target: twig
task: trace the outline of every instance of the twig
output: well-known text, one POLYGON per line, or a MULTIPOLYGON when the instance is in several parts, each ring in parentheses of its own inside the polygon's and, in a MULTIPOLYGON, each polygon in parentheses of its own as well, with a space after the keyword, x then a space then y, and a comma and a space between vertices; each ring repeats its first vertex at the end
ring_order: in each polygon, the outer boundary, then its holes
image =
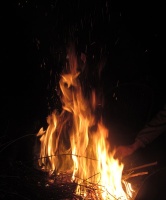
POLYGON ((31 200, 29 198, 24 196, 20 194, 18 194, 15 192, 6 192, 2 190, 0 190, 2 192, 6 194, 17 196, 22 198, 21 199, 31 200))
MULTIPOLYGON (((0 150, 0 153, 4 150, 9 146, 15 142, 26 137, 31 136, 35 136, 37 134, 28 134, 26 135, 25 135, 16 139, 11 141, 12 142, 7 142, 7 145, 5 147, 0 150)), ((3 146, 3 145, 4 144, 0 145, 3 146)))
POLYGON ((90 158, 85 156, 82 156, 74 154, 69 153, 65 153, 63 154, 56 154, 45 156, 35 159, 35 160, 39 160, 45 158, 47 158, 55 156, 66 156, 66 155, 79 157, 80 158, 84 158, 92 160, 98 161, 98 160, 94 158, 90 158))
POLYGON ((4 179, 9 178, 16 178, 20 179, 20 177, 16 176, 12 176, 4 175, 0 175, 0 178, 6 178, 4 179))

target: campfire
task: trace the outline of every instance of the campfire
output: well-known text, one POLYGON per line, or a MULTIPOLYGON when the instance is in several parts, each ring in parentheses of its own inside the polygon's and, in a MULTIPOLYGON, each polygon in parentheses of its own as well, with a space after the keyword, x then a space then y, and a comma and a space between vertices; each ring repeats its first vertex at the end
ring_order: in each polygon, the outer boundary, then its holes
POLYGON ((83 92, 79 77, 81 72, 78 69, 77 55, 73 49, 69 49, 67 56, 67 63, 60 77, 59 85, 61 92, 60 97, 62 105, 61 113, 55 110, 47 117, 48 128, 45 131, 42 127, 39 131, 37 135, 40 139, 40 156, 38 164, 43 171, 48 172, 49 176, 48 175, 49 184, 52 184, 64 187, 74 185, 72 192, 76 199, 92 199, 96 200, 99 199, 103 200, 122 199, 132 199, 132 195, 133 191, 130 183, 123 179, 122 175, 124 164, 117 159, 114 158, 114 152, 108 139, 109 132, 102 120, 102 115, 98 121, 95 116, 97 103, 97 95, 95 90, 92 90, 90 95, 88 98, 83 92))

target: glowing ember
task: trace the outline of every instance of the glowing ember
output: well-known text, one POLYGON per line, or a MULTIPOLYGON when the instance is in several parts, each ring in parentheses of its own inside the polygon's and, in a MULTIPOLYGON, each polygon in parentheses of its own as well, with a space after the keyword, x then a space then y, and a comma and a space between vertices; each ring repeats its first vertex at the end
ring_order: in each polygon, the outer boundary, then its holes
POLYGON ((54 112, 47 118, 48 126, 47 130, 45 132, 42 127, 37 135, 40 136, 41 146, 39 165, 45 170, 49 171, 51 173, 62 174, 64 173, 71 174, 69 182, 76 182, 77 184, 76 194, 83 196, 86 199, 90 199, 89 194, 91 193, 91 199, 104 199, 102 200, 110 199, 131 199, 132 193, 131 185, 123 180, 122 179, 123 164, 114 158, 114 152, 110 151, 109 143, 107 142, 108 132, 107 128, 102 124, 102 118, 97 124, 94 115, 96 103, 96 96, 94 91, 92 91, 91 98, 87 100, 84 96, 82 90, 79 80, 79 73, 77 70, 77 60, 74 51, 68 51, 68 63, 66 67, 66 72, 61 75, 61 78, 59 83, 62 94, 61 98, 63 111, 59 114, 54 112), (93 196, 92 194, 93 189, 93 196))

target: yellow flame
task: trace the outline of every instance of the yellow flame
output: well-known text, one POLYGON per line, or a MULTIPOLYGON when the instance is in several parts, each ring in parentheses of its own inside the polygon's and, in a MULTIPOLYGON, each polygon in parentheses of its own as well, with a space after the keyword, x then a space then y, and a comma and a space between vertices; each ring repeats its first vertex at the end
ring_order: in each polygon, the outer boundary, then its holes
POLYGON ((97 124, 93 113, 96 105, 96 95, 93 90, 90 100, 88 100, 84 97, 79 79, 79 73, 77 70, 77 61, 76 56, 73 51, 69 51, 68 58, 69 62, 67 67, 70 69, 66 73, 62 74, 59 82, 62 95, 61 101, 63 110, 60 114, 54 112, 47 118, 48 126, 47 130, 40 129, 38 136, 40 136, 41 146, 40 156, 43 158, 38 162, 41 167, 43 164, 43 169, 50 171, 54 171, 58 173, 62 171, 68 171, 72 172, 71 180, 79 183, 76 191, 78 194, 83 193, 85 198, 88 193, 85 188, 78 186, 80 185, 86 185, 84 186, 92 185, 99 190, 96 194, 100 199, 115 199, 117 198, 128 199, 128 195, 132 195, 130 191, 126 193, 122 187, 122 178, 123 164, 114 158, 114 153, 110 151, 110 145, 107 140, 108 134, 107 128, 103 124, 101 119, 97 124))

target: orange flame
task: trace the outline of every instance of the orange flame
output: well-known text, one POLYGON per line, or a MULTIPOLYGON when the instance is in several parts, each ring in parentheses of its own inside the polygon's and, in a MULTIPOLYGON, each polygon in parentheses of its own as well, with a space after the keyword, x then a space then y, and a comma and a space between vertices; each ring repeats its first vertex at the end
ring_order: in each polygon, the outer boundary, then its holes
POLYGON ((47 118, 48 126, 47 130, 45 132, 42 127, 37 135, 40 136, 41 146, 39 165, 43 167, 44 170, 53 171, 57 173, 64 172, 72 172, 71 181, 77 181, 78 185, 76 192, 78 194, 83 193, 85 198, 88 194, 85 188, 78 186, 82 185, 88 185, 93 184, 94 187, 99 189, 100 192, 96 193, 97 197, 104 200, 107 199, 114 199, 118 198, 128 199, 128 195, 132 196, 122 189, 122 178, 123 164, 114 158, 114 152, 110 152, 110 147, 108 141, 107 143, 108 131, 102 122, 102 118, 97 124, 96 122, 94 114, 96 103, 96 96, 94 91, 92 91, 91 100, 87 100, 83 95, 82 89, 79 80, 79 73, 77 70, 77 60, 74 51, 69 51, 68 56, 68 66, 69 70, 65 73, 61 75, 61 78, 59 83, 62 94, 62 112, 59 114, 54 112, 47 118))

